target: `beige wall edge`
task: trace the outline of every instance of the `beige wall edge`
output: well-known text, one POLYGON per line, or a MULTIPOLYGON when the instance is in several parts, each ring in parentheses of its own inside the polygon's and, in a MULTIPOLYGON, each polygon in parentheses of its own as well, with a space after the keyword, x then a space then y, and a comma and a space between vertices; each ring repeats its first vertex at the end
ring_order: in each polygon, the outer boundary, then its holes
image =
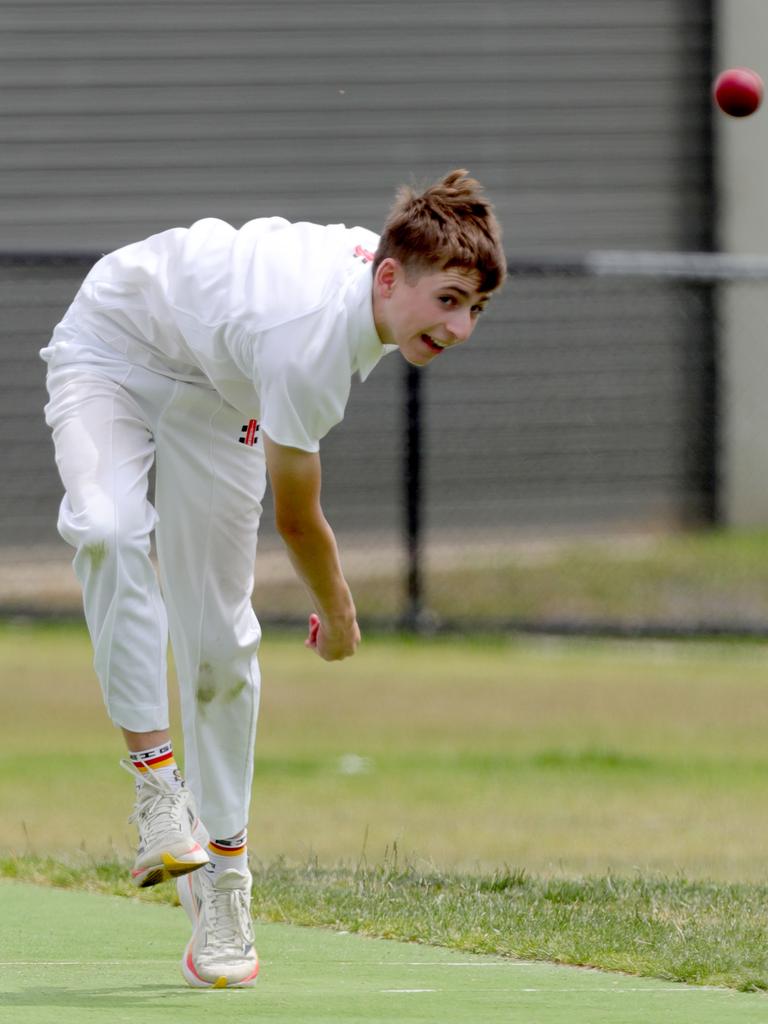
MULTIPOLYGON (((749 285, 727 285, 722 288, 720 349, 721 353, 720 438, 720 502, 722 521, 730 526, 751 526, 768 524, 768 281, 749 285)), ((768 254, 768 102, 754 116, 736 120, 715 112, 715 154, 719 192, 717 204, 717 239, 722 252, 768 254)), ((718 69, 742 65, 756 69, 768 83, 768 2, 764 0, 719 0, 716 6, 715 64, 718 69)))

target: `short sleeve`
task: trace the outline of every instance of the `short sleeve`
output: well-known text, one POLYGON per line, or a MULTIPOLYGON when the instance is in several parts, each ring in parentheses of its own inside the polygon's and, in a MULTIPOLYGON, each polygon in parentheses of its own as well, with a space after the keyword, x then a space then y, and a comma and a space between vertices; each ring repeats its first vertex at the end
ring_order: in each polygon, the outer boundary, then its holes
POLYGON ((319 451, 319 441, 343 418, 350 391, 352 367, 343 332, 336 331, 329 337, 326 317, 310 316, 265 332, 259 339, 257 364, 260 380, 261 429, 276 443, 312 452, 319 451))

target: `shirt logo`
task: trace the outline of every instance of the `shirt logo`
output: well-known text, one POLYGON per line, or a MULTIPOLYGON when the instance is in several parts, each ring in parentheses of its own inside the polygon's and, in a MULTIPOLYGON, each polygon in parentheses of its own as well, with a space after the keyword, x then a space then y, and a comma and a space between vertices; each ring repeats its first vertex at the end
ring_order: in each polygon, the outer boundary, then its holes
POLYGON ((367 250, 362 245, 357 245, 354 250, 354 257, 362 259, 363 265, 374 261, 374 254, 367 250))
POLYGON ((250 446, 256 445, 258 441, 259 422, 255 419, 250 419, 247 424, 243 425, 241 429, 241 435, 238 439, 240 443, 250 446))

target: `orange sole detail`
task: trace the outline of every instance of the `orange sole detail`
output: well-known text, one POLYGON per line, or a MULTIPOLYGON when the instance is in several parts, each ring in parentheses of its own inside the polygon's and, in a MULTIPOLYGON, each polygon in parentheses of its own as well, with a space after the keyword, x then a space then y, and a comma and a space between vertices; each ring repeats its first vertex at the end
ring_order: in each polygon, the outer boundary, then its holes
POLYGON ((182 964, 182 972, 188 984, 193 987, 218 989, 229 988, 244 988, 253 986, 259 974, 259 962, 257 961, 252 972, 240 980, 231 981, 224 975, 220 976, 214 981, 204 980, 197 971, 188 946, 182 964))

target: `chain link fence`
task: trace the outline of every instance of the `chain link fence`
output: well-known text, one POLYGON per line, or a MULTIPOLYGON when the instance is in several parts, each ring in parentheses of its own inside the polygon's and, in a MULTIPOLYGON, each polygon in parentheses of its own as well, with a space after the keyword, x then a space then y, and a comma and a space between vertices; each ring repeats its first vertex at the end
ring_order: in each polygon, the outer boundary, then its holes
MULTIPOLYGON (((671 593, 663 569, 680 572, 670 541, 698 541, 724 520, 724 481, 730 480, 729 418, 739 400, 732 383, 745 370, 732 367, 733 352, 760 350, 766 260, 706 254, 596 253, 570 258, 510 259, 511 279, 492 303, 471 343, 444 356, 425 372, 414 371, 395 354, 384 360, 365 384, 354 383, 346 420, 323 442, 324 508, 337 534, 362 621, 389 627, 480 630, 497 628, 618 631, 762 630, 768 605, 758 581, 751 581, 747 601, 743 579, 725 583, 715 565, 702 577, 706 555, 693 556, 688 585, 671 593)), ((79 598, 66 545, 55 534, 60 487, 44 417, 44 367, 37 355, 97 254, 0 254, 2 489, 0 500, 0 613, 79 616, 79 598)), ((264 622, 305 620, 309 605, 277 538, 267 500, 261 534, 254 605, 264 622)), ((733 553, 722 560, 733 569, 733 553)))

